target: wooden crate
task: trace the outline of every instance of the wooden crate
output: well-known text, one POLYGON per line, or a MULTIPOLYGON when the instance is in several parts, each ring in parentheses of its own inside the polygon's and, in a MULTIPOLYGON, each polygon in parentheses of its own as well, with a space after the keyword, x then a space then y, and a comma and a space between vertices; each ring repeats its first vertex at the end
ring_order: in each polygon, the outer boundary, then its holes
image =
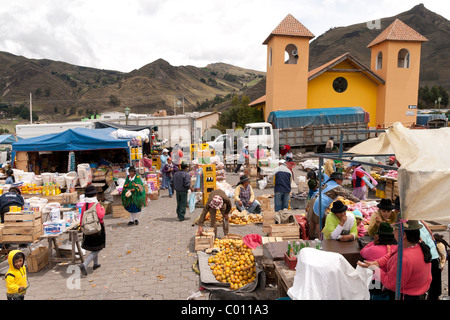
POLYGON ((43 233, 42 216, 41 212, 28 213, 18 212, 9 212, 5 214, 4 219, 5 219, 4 223, 2 240, 6 243, 10 243, 33 242, 39 239, 39 238, 43 233))
POLYGON ((128 211, 121 205, 114 205, 113 204, 112 209, 113 218, 127 218, 129 215, 128 211))
POLYGON ((280 224, 273 224, 270 226, 271 228, 269 235, 269 237, 280 237, 284 239, 282 240, 296 239, 300 239, 300 230, 299 226, 297 222, 292 222, 294 223, 280 224))
POLYGON ((196 234, 195 239, 195 251, 201 251, 207 249, 213 248, 215 239, 214 233, 214 229, 212 228, 207 229, 209 230, 204 230, 204 235, 200 236, 196 234))
POLYGON ((276 213, 272 211, 267 211, 262 213, 263 217, 263 232, 266 233, 270 233, 271 231, 271 225, 274 224, 275 224, 275 215, 276 213))
POLYGON ((31 254, 27 256, 27 271, 30 273, 38 272, 48 265, 49 261, 49 251, 47 247, 44 247, 40 246, 31 252, 31 254))

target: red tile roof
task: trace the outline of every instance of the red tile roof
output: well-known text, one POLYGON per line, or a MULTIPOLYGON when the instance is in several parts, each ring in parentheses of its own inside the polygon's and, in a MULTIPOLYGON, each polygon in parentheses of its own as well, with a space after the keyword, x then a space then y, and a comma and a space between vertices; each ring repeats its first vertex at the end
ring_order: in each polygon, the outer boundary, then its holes
POLYGON ((267 44, 272 36, 277 35, 293 36, 300 37, 306 37, 311 39, 315 37, 308 29, 290 14, 288 14, 272 32, 268 37, 262 44, 267 44))
POLYGON ((254 106, 265 102, 266 100, 266 95, 264 95, 259 98, 250 103, 249 102, 249 106, 254 106))
POLYGON ((387 40, 400 41, 415 41, 424 42, 429 40, 397 18, 391 25, 390 25, 373 40, 367 47, 369 48, 377 44, 387 40))

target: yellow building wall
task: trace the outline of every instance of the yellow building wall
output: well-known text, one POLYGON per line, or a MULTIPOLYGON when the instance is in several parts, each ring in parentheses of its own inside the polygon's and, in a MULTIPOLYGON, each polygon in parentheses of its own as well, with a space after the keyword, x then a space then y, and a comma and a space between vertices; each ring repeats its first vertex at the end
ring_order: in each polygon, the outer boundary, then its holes
MULTIPOLYGON (((338 72, 328 71, 309 81, 308 90, 307 108, 323 108, 346 107, 361 107, 370 114, 370 118, 369 127, 376 127, 377 97, 378 84, 360 72, 338 72), (337 77, 342 77, 346 79, 348 84, 347 90, 341 93, 336 92, 333 88, 333 82, 337 77)), ((337 69, 356 69, 345 61, 333 67, 337 69)))

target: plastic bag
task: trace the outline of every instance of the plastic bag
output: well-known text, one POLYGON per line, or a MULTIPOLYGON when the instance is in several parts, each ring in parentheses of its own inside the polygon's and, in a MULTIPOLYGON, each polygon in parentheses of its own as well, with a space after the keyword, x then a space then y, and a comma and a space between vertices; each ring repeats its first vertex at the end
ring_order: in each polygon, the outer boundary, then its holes
POLYGON ((196 200, 196 193, 194 192, 190 192, 189 199, 189 209, 190 213, 194 212, 195 208, 196 200))
POLYGON ((91 169, 89 164, 85 163, 86 164, 80 164, 77 166, 77 170, 79 181, 80 186, 83 188, 88 187, 86 186, 92 182, 92 174, 91 169))

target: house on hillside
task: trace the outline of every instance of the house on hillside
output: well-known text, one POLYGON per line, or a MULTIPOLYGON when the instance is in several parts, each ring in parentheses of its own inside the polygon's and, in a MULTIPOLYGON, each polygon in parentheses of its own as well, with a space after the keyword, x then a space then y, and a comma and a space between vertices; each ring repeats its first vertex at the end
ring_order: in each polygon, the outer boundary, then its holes
POLYGON ((272 32, 263 43, 267 48, 266 94, 248 105, 261 109, 266 120, 272 111, 320 108, 351 107, 361 107, 370 114, 369 127, 388 127, 394 122, 402 122, 406 127, 416 122, 419 80, 421 45, 428 40, 409 26, 397 19, 383 31, 367 46, 371 51, 371 63, 370 67, 364 65, 348 52, 313 70, 308 70, 310 40, 315 37, 305 26, 289 14, 272 32))

